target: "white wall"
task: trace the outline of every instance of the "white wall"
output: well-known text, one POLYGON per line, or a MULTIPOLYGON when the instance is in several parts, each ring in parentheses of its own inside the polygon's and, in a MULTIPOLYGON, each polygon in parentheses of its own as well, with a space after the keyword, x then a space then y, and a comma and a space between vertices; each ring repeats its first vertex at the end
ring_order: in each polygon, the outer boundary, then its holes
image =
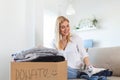
POLYGON ((43 30, 43 45, 44 47, 48 47, 53 39, 54 39, 55 35, 55 26, 56 18, 58 15, 52 11, 50 11, 46 10, 46 12, 44 9, 44 23, 43 27, 44 25, 43 30))
POLYGON ((93 17, 93 14, 98 20, 98 29, 89 31, 75 32, 78 34, 84 39, 89 39, 89 38, 94 40, 95 44, 94 43, 94 47, 105 47, 116 46, 120 46, 120 36, 119 38, 120 30, 119 32, 120 28, 120 23, 119 25, 120 17, 120 4, 119 6, 120 1, 116 0, 75 0, 73 3, 74 6, 76 10, 76 14, 72 16, 67 16, 69 17, 72 24, 72 26, 77 25, 80 20, 85 18, 89 18, 93 17))
POLYGON ((35 44, 36 46, 43 45, 43 6, 44 4, 42 0, 34 0, 36 1, 35 4, 35 44))
MULTIPOLYGON (((94 47, 107 47, 116 46, 120 46, 120 37, 117 35, 120 34, 119 29, 120 31, 120 23, 119 25, 120 17, 120 4, 119 6, 120 1, 116 0, 84 0, 76 0, 72 1, 73 7, 75 8, 76 14, 71 16, 66 16, 65 11, 66 13, 66 8, 68 4, 66 3, 69 1, 59 0, 51 0, 53 1, 44 0, 42 6, 43 12, 45 8, 46 9, 52 12, 52 11, 57 13, 59 15, 63 15, 69 18, 71 26, 73 27, 74 26, 82 19, 86 18, 90 18, 94 16, 98 19, 98 29, 89 31, 75 32, 79 35, 84 39, 93 39, 94 41, 94 47)), ((35 11, 39 11, 35 14, 37 14, 36 20, 37 24, 36 31, 36 45, 40 44, 43 45, 43 34, 44 36, 43 29, 43 17, 42 17, 44 13, 40 13, 40 9, 41 3, 38 2, 37 5, 40 5, 37 8, 39 9, 35 11)))
POLYGON ((35 4, 36 6, 36 1, 34 0, 25 0, 26 4, 25 5, 25 18, 26 22, 25 20, 26 33, 27 45, 30 46, 32 45, 35 46, 35 23, 36 22, 35 18, 36 20, 35 16, 36 12, 35 14, 36 7, 35 4))
MULTIPOLYGON (((79 35, 84 39, 93 39, 94 41, 94 47, 107 47, 116 46, 120 46, 120 37, 117 35, 120 34, 119 29, 120 31, 120 23, 119 25, 120 17, 120 4, 119 6, 120 1, 116 0, 88 0, 90 1, 86 0, 76 0, 72 1, 72 2, 74 9, 75 7, 76 14, 71 16, 67 16, 69 18, 70 22, 70 23, 73 29, 73 26, 77 25, 80 20, 86 18, 92 18, 94 15, 98 20, 98 29, 89 31, 75 32, 79 35)), ((62 1, 64 0, 59 1, 55 0, 56 1, 49 1, 45 0, 44 3, 44 7, 49 10, 54 12, 55 11, 61 15, 62 15, 66 16, 65 11, 67 6, 66 7, 68 1, 62 1)))
POLYGON ((10 80, 10 66, 11 58, 11 54, 17 51, 29 48, 34 46, 34 34, 33 29, 34 29, 31 22, 34 22, 30 20, 33 18, 32 17, 28 17, 33 13, 29 12, 32 10, 29 10, 25 11, 30 7, 29 3, 30 4, 33 2, 27 3, 26 0, 0 0, 0 80, 10 80))

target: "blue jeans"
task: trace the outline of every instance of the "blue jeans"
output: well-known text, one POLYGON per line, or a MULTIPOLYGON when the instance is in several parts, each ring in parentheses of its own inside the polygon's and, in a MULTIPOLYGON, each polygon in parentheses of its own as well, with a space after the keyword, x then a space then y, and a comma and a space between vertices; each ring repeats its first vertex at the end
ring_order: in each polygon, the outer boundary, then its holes
POLYGON ((68 79, 73 79, 77 78, 77 76, 78 70, 76 69, 74 69, 70 67, 68 67, 68 72, 67 70, 68 74, 68 79))
POLYGON ((88 80, 107 80, 107 77, 103 76, 93 76, 89 77, 88 75, 82 75, 80 78, 88 80))
MULTIPOLYGON (((76 69, 75 69, 68 67, 68 79, 73 79, 78 78, 78 76, 78 75, 80 72, 76 69)), ((83 75, 79 77, 80 78, 86 79, 89 80, 106 80, 108 79, 104 76, 93 76, 89 77, 88 75, 83 75)))

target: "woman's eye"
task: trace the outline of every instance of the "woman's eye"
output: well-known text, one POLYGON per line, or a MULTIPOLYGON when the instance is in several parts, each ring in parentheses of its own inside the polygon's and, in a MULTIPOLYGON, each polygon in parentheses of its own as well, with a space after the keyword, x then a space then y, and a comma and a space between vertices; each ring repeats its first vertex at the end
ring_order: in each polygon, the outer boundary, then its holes
POLYGON ((66 26, 69 27, 69 25, 66 26))

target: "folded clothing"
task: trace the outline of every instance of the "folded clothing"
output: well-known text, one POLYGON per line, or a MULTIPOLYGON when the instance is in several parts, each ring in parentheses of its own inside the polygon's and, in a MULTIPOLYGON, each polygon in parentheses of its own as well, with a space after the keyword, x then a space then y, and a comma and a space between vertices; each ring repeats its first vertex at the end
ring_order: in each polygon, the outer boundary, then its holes
POLYGON ((30 61, 31 62, 56 62, 65 61, 65 58, 62 56, 46 56, 42 57, 39 57, 30 61))
POLYGON ((42 61, 44 59, 42 57, 51 57, 49 56, 53 57, 54 55, 54 57, 62 55, 61 56, 63 55, 58 51, 59 50, 48 48, 43 47, 41 48, 33 48, 26 50, 24 50, 20 52, 15 54, 14 57, 14 61, 19 62, 32 61, 33 60, 34 61, 38 59, 41 60, 39 58, 41 57, 42 61))
MULTIPOLYGON (((108 69, 96 73, 96 74, 93 74, 90 76, 86 73, 85 72, 80 72, 78 73, 77 78, 84 78, 84 79, 88 79, 89 80, 88 78, 93 78, 94 76, 96 76, 99 78, 98 80, 104 80, 104 79, 101 79, 101 78, 104 78, 109 76, 112 76, 113 72, 108 69)), ((106 80, 106 79, 105 80, 106 80)))
POLYGON ((99 72, 95 74, 93 74, 93 76, 97 76, 95 75, 100 76, 112 76, 113 72, 108 69, 106 70, 104 70, 99 72))
POLYGON ((88 74, 89 78, 90 77, 94 74, 101 72, 105 70, 106 71, 108 69, 102 68, 96 68, 91 65, 88 66, 84 65, 84 69, 80 72, 83 72, 87 74, 88 74))

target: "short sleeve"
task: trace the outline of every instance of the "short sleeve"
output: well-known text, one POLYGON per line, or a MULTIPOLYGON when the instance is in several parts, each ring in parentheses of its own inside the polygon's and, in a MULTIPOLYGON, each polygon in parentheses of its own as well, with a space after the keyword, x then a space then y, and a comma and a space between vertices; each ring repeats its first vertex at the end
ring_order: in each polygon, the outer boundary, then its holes
POLYGON ((81 54, 83 60, 85 57, 88 57, 88 54, 85 49, 83 45, 83 41, 78 35, 76 38, 76 43, 80 54, 81 54))

